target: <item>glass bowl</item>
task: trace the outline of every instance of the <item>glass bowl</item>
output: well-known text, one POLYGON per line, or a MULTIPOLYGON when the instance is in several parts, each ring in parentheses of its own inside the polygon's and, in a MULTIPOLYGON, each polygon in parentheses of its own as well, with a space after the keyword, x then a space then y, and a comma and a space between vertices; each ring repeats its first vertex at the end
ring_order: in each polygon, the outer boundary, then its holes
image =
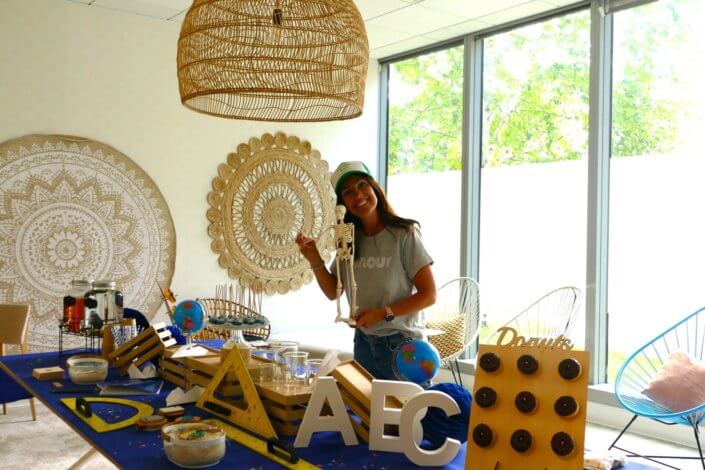
POLYGON ((225 440, 225 434, 220 427, 205 423, 177 423, 163 426, 161 433, 167 458, 175 465, 186 468, 202 468, 216 465, 223 458, 226 449, 225 440))
POLYGON ((108 373, 108 361, 100 356, 90 355, 76 355, 69 358, 66 362, 70 379, 73 383, 81 385, 86 384, 94 384, 105 380, 108 373))

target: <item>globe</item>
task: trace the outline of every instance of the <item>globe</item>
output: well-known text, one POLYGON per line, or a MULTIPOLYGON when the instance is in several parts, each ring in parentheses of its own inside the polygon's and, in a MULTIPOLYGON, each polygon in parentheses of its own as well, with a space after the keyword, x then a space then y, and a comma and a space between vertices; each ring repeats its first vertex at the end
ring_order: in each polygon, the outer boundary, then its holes
POLYGON ((185 334, 189 335, 197 332, 203 329, 204 325, 205 311, 203 307, 199 302, 192 300, 184 300, 176 306, 172 319, 173 323, 185 334))
POLYGON ((422 383, 432 380, 438 372, 440 365, 440 357, 438 352, 434 346, 427 342, 419 339, 409 339, 402 343, 398 349, 393 353, 392 362, 393 369, 398 379, 418 383, 422 383))

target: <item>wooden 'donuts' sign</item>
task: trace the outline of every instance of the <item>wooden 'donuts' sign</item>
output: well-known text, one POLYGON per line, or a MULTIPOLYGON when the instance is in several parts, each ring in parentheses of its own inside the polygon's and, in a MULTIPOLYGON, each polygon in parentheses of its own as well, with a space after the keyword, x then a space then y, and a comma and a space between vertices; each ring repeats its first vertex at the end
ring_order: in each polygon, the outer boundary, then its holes
POLYGON ((468 436, 466 469, 505 468, 541 468, 582 469, 583 462, 589 359, 588 351, 573 351, 571 342, 562 336, 554 338, 525 338, 509 327, 501 330, 497 345, 480 345, 478 355, 468 436))

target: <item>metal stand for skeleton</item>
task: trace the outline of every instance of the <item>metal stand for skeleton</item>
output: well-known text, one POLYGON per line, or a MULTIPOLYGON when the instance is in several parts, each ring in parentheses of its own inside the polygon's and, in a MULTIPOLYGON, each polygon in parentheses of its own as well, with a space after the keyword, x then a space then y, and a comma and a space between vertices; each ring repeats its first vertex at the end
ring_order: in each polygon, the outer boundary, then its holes
POLYGON ((337 315, 334 322, 344 322, 351 326, 356 324, 355 317, 357 305, 356 304, 356 298, 357 286, 355 281, 353 265, 354 261, 354 225, 351 223, 344 223, 344 217, 347 209, 342 204, 335 207, 335 213, 337 222, 333 227, 336 252, 335 265, 337 281, 336 291, 337 295, 337 315), (340 266, 341 262, 345 263, 345 267, 350 290, 350 311, 348 317, 344 317, 341 310, 340 298, 343 291, 340 266))

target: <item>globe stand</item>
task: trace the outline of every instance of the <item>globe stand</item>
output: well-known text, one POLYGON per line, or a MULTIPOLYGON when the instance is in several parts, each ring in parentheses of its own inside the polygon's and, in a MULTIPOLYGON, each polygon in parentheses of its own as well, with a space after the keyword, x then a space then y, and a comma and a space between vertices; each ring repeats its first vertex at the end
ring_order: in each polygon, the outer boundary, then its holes
POLYGON ((206 355, 209 351, 197 344, 192 342, 192 333, 185 333, 186 340, 186 344, 181 346, 175 351, 171 357, 182 357, 193 356, 193 357, 206 355))

